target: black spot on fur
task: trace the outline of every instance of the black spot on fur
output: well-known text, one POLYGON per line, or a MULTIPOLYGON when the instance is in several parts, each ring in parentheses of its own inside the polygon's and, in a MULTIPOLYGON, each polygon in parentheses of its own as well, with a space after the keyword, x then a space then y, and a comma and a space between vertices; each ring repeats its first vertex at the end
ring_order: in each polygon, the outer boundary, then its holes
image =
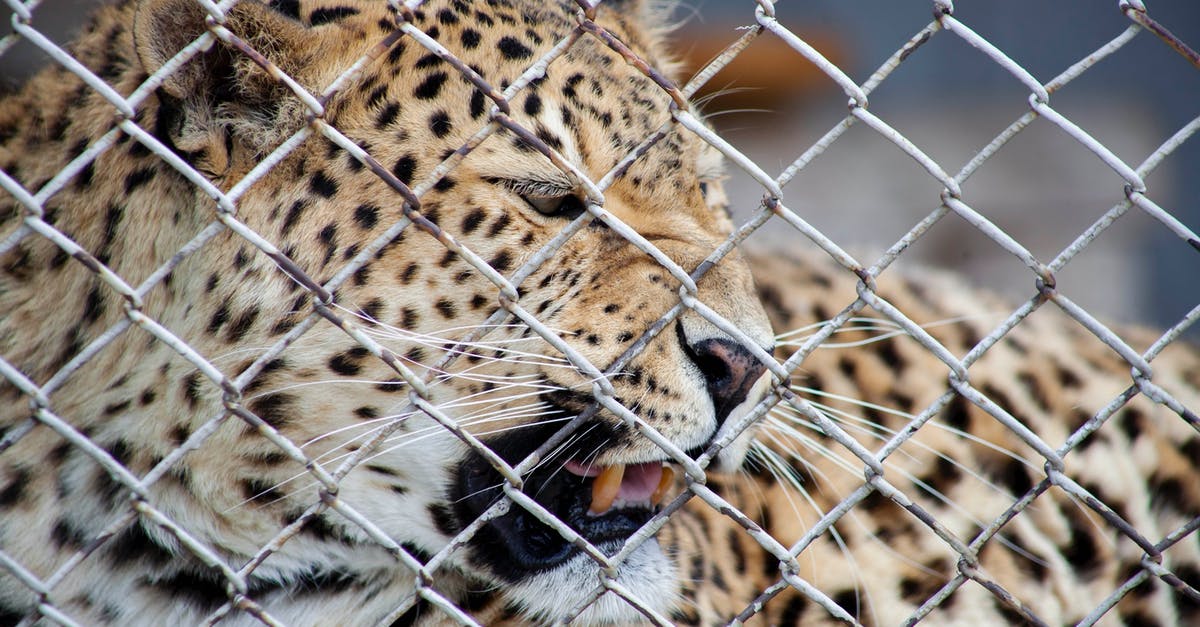
POLYGON ((364 357, 370 353, 366 348, 360 347, 355 347, 331 358, 328 363, 329 368, 337 374, 345 376, 351 376, 359 374, 362 369, 361 362, 364 357))
POLYGON ((1160 621, 1146 613, 1144 610, 1139 609, 1128 613, 1122 613, 1121 617, 1124 621, 1125 627, 1161 627, 1160 621))
POLYGON ((852 616, 858 616, 858 610, 859 598, 857 592, 852 589, 844 589, 834 594, 831 599, 836 604, 852 616))
POLYGON ((392 173, 402 182, 407 185, 411 184, 412 179, 416 166, 416 159, 411 155, 404 155, 396 162, 392 169, 392 173))
POLYGON ((788 594, 788 598, 784 609, 780 615, 780 625, 798 625, 802 624, 801 620, 808 604, 807 598, 800 594, 793 591, 788 594))
POLYGON ((199 372, 192 372, 184 378, 183 385, 183 394, 184 398, 187 402, 189 407, 195 408, 199 402, 200 396, 201 376, 199 372))
POLYGON ((1028 467, 1023 463, 1015 459, 1007 458, 997 467, 992 468, 990 474, 997 483, 1006 487, 1013 496, 1021 497, 1033 487, 1033 482, 1030 476, 1028 467))
POLYGON ((379 383, 374 386, 376 390, 388 393, 400 392, 404 389, 406 384, 402 379, 397 378, 393 378, 389 380, 379 383))
POLYGON ((478 119, 485 113, 486 100, 484 95, 480 90, 475 89, 472 94, 469 104, 469 111, 472 119, 478 119))
POLYGON ((245 500, 250 501, 258 499, 265 501, 275 501, 283 496, 275 487, 276 483, 259 478, 254 477, 245 479, 241 482, 242 496, 245 500))
POLYGON ((444 62, 440 57, 435 54, 430 53, 425 55, 418 59, 414 65, 415 69, 423 69, 439 65, 444 62))
POLYGON ((130 194, 137 189, 147 183, 154 178, 155 172, 152 168, 143 168, 134 171, 126 177, 124 185, 126 194, 130 194))
POLYGON ((259 314, 260 310, 256 307, 250 307, 239 315, 232 323, 229 327, 226 336, 230 342, 236 342, 242 340, 251 329, 259 314))
POLYGON ((139 398, 139 405, 146 406, 150 404, 156 399, 157 393, 155 390, 148 388, 144 390, 139 398))
POLYGON ((314 10, 309 16, 309 21, 312 26, 317 26, 336 21, 355 15, 359 13, 357 9, 350 7, 327 7, 314 10))
POLYGON ((83 313, 83 319, 91 324, 95 322, 104 314, 104 303, 100 286, 94 282, 86 295, 83 313))
POLYGON ((542 111, 542 102, 539 96, 535 93, 531 93, 526 98, 524 105, 524 109, 525 113, 531 116, 537 116, 542 111))
POLYGON ((289 423, 291 419, 291 413, 288 406, 295 400, 292 395, 281 393, 273 393, 255 399, 248 404, 248 408, 256 415, 266 423, 277 430, 289 423))
POLYGON ((1145 418, 1143 413, 1139 410, 1135 408, 1130 408, 1121 412, 1118 416, 1116 423, 1121 430, 1125 433, 1131 443, 1134 441, 1143 433, 1145 426, 1145 418))
POLYGON ((441 298, 435 304, 435 308, 443 318, 450 320, 454 319, 457 314, 456 306, 449 300, 445 298, 441 298))
POLYGON ((1060 365, 1056 365, 1056 374, 1059 382, 1062 387, 1075 389, 1081 387, 1082 382, 1076 374, 1070 370, 1060 365))
MULTIPOLYGON (((1197 619, 1200 619, 1200 601, 1182 593, 1178 593, 1173 596, 1182 619, 1181 624, 1197 624, 1197 619)), ((1189 564, 1179 565, 1174 569, 1175 573, 1182 581, 1193 589, 1200 590, 1200 568, 1189 564)))
POLYGON ((380 130, 384 129, 393 123, 398 116, 401 110, 400 104, 393 102, 387 104, 379 113, 376 118, 375 127, 380 130))
POLYGON ((1076 510, 1069 508, 1063 510, 1067 518, 1070 530, 1070 542, 1063 550, 1063 555, 1071 566, 1074 572, 1085 581, 1089 581, 1095 578, 1100 572, 1100 568, 1103 564, 1103 556, 1100 552, 1092 535, 1093 525, 1083 514, 1076 510))
POLYGON ((481 40, 481 34, 476 30, 468 28, 463 30, 460 36, 460 40, 464 49, 470 50, 476 48, 479 44, 481 40))
POLYGON ((905 577, 900 580, 899 586, 901 598, 907 602, 915 606, 919 606, 927 599, 937 592, 940 587, 940 582, 929 577, 914 578, 910 577, 905 577))
POLYGON ((877 355, 881 358, 888 367, 896 371, 901 371, 905 369, 908 361, 901 357, 897 350, 894 338, 888 338, 874 343, 874 347, 877 355))
POLYGON ((146 579, 142 585, 157 590, 171 598, 181 602, 186 602, 204 611, 210 611, 228 600, 224 580, 218 580, 213 577, 202 574, 187 572, 181 572, 162 578, 146 579))
POLYGON ((502 251, 493 258, 487 263, 498 272, 503 273, 510 269, 512 263, 511 254, 507 251, 502 251))
POLYGON ((1195 509, 1195 505, 1190 503, 1187 497, 1187 489, 1178 477, 1165 476, 1160 472, 1155 472, 1148 478, 1148 486, 1151 492, 1150 499, 1151 507, 1157 510, 1164 508, 1185 514, 1195 509))
POLYGON ((161 567, 174 561, 176 557, 172 552, 155 541, 140 523, 135 523, 116 535, 104 545, 108 557, 116 568, 127 567, 136 564, 161 567))
POLYGON ((489 228, 487 235, 490 237, 495 237, 505 230, 511 223, 512 219, 507 213, 503 213, 497 218, 489 228))
POLYGON ((358 540, 348 534, 345 530, 331 522, 326 516, 318 515, 309 519, 303 528, 302 532, 323 542, 333 542, 354 545, 358 544, 358 540))
POLYGON ((970 426, 969 403, 962 395, 955 395, 944 411, 945 423, 951 428, 963 431, 968 430, 970 426))
POLYGON ((301 198, 297 200, 292 204, 284 218, 281 228, 281 234, 285 236, 288 235, 298 222, 301 216, 309 206, 309 200, 301 198))
POLYGON ((310 190, 314 193, 324 198, 331 198, 338 192, 338 185, 322 171, 318 171, 314 173, 310 182, 310 190))
POLYGON ((474 208, 463 218, 461 225, 461 230, 464 235, 468 235, 474 232, 486 218, 486 214, 482 208, 474 208))
POLYGON ((87 533, 69 520, 64 518, 57 521, 51 529, 51 539, 55 546, 59 548, 79 549, 83 547, 88 539, 87 533))
POLYGON ((364 230, 370 230, 377 224, 378 220, 379 208, 371 203, 365 203, 358 206, 354 212, 354 218, 357 225, 364 230))
POLYGON ((356 313, 362 318, 369 320, 378 320, 384 307, 384 301, 380 298, 376 298, 369 301, 358 309, 356 313))
POLYGON ((105 406, 103 413, 106 416, 113 416, 122 413, 131 405, 131 401, 128 400, 110 404, 105 406))
POLYGON ((4 488, 0 489, 0 508, 7 508, 17 503, 23 498, 25 486, 30 482, 31 474, 27 469, 18 467, 11 470, 11 480, 4 488))
POLYGON ((448 76, 447 72, 436 72, 427 76, 414 90, 413 94, 417 99, 426 100, 431 100, 437 97, 448 76))
POLYGON ((512 60, 518 60, 530 58, 532 55, 532 50, 515 38, 510 36, 505 36, 500 39, 497 45, 498 49, 504 58, 512 60))
POLYGON ((917 479, 933 490, 945 495, 961 478, 962 473, 959 467, 952 461, 943 457, 939 457, 936 462, 932 471, 925 475, 917 479))
POLYGON ((452 130, 453 126, 448 114, 443 110, 438 110, 429 117, 429 128, 437 138, 443 138, 449 134, 452 130))

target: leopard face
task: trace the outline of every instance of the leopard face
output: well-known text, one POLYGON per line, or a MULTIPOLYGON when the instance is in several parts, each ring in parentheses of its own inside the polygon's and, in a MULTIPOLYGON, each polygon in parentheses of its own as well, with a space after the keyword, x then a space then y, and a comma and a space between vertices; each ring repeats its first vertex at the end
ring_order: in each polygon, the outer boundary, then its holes
MULTIPOLYGON (((597 37, 585 35, 541 73, 528 68, 579 24, 576 4, 517 0, 484 3, 428 2, 406 18, 455 58, 451 63, 411 35, 398 37, 399 16, 382 3, 243 2, 228 11, 220 40, 164 78, 138 105, 134 121, 146 136, 124 133, 48 202, 45 221, 87 250, 88 263, 63 262, 61 246, 29 236, 8 252, 0 288, 3 357, 40 385, 114 325, 140 321, 92 356, 51 398, 54 411, 137 477, 162 470, 140 498, 230 564, 244 564, 288 524, 300 529, 246 577, 250 598, 290 622, 305 623, 304 603, 334 580, 345 593, 318 600, 378 621, 413 587, 413 573, 397 564, 370 534, 384 535, 406 554, 424 563, 472 524, 479 528, 440 562, 447 596, 496 589, 522 615, 548 621, 584 602, 597 581, 594 561, 523 506, 506 505, 497 460, 517 466, 578 415, 582 424, 525 473, 519 491, 604 553, 615 553, 654 513, 650 497, 668 454, 642 432, 648 427, 677 450, 699 455, 732 413, 754 403, 764 367, 734 338, 680 301, 680 281, 628 234, 691 274, 727 239, 729 224, 713 197, 719 172, 710 147, 671 120, 671 97, 597 37), (87 268, 95 261, 136 286, 206 228, 216 229, 132 307, 87 268), (666 134, 604 188, 602 215, 581 222, 589 192, 570 171, 598 181, 660 129, 666 134), (238 46, 253 48, 322 102, 319 115, 238 46), (495 105, 470 73, 498 90, 528 82, 505 100, 504 126, 479 143, 495 105), (314 461, 331 473, 349 458, 357 462, 332 492, 305 470, 314 461), (597 504, 592 485, 619 470, 614 501, 597 504), (195 353, 181 358, 163 336, 175 336, 195 353), (373 522, 372 532, 338 512, 344 507, 373 522), (205 184, 230 196, 216 205, 205 184), (195 450, 164 462, 183 443, 195 450)), ((176 534, 141 515, 61 583, 59 608, 88 622, 171 621, 201 618, 228 601, 220 574, 193 558, 176 534)), ((130 511, 127 488, 52 429, 38 426, 7 454, 5 483, 20 486, 0 523, 6 549, 26 564, 53 564, 130 511)), ((0 166, 32 190, 112 129, 114 108, 67 71, 51 69, 1 106, 4 127, 16 129, 0 149, 0 166), (51 133, 24 118, 34 100, 44 111, 47 93, 62 118, 51 133)), ((73 52, 120 93, 129 95, 205 31, 203 11, 188 1, 146 0, 104 9, 73 52)), ((697 279, 695 298, 769 353, 772 332, 744 264, 735 251, 697 279)), ((634 551, 617 578, 659 612, 669 607, 677 590, 675 567, 652 540, 634 551)), ((653 66, 669 67, 656 31, 644 24, 638 3, 605 3, 595 20, 653 66)), ((584 614, 585 622, 626 621, 641 616, 621 600, 602 600, 584 614)), ((27 588, 0 575, 0 607, 21 616, 34 600, 27 588)), ((4 427, 30 419, 22 394, 10 385, 4 427)), ((18 226, 21 209, 6 197, 6 235, 18 226)))

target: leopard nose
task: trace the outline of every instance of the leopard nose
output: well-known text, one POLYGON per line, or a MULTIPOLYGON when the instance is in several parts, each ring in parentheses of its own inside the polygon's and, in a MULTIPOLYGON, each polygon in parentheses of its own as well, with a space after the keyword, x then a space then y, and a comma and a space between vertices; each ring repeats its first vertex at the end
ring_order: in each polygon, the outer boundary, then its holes
POLYGON ((687 354, 700 370, 705 379, 708 392, 713 401, 718 424, 721 424, 732 410, 743 402, 756 382, 767 368, 748 350, 736 342, 720 338, 704 340, 687 347, 687 354))

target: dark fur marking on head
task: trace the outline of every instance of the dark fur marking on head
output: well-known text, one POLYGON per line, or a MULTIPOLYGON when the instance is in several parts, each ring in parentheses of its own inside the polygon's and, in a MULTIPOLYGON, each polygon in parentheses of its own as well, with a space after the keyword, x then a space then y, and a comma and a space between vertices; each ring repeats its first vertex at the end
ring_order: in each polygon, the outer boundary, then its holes
POLYGON ((270 426, 278 430, 290 422, 292 416, 288 406, 295 400, 293 396, 285 393, 273 393, 255 399, 247 405, 248 409, 270 426))
POLYGON ((497 42, 497 48, 505 59, 514 60, 520 60, 532 57, 533 51, 515 38, 510 36, 504 36, 497 42))
POLYGON ((416 166, 416 159, 411 155, 404 155, 393 165, 392 172, 400 181, 406 185, 410 185, 413 177, 416 166))
POLYGON ((165 566, 179 557, 172 551, 157 542, 145 529, 140 522, 136 522, 116 535, 104 545, 107 556, 115 567, 128 567, 139 561, 143 565, 148 565, 158 567, 165 566))
POLYGON ((9 507, 19 502, 24 497, 24 491, 30 480, 31 474, 28 469, 21 467, 15 467, 11 469, 12 476, 10 482, 2 489, 0 489, 0 507, 9 507))
POLYGON ((355 15, 359 13, 358 9, 351 7, 327 7, 317 9, 309 14, 309 22, 313 27, 336 21, 355 15))

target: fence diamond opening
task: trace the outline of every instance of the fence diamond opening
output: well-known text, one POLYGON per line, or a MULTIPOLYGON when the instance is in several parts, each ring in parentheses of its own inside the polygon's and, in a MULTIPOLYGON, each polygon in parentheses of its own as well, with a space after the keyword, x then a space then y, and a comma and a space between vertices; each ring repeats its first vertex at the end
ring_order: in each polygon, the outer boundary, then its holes
MULTIPOLYGON (((732 34, 726 50, 681 85, 641 56, 597 17, 598 6, 579 0, 573 29, 508 85, 494 85, 455 55, 421 18, 422 2, 391 0, 391 34, 368 45, 320 91, 309 91, 277 65, 271 51, 257 50, 225 23, 234 2, 195 1, 207 14, 203 33, 126 95, 38 31, 39 1, 7 0, 14 32, 0 41, 0 54, 22 40, 31 43, 105 99, 117 115, 110 129, 83 147, 57 174, 37 184, 0 168, 0 186, 20 215, 19 225, 4 232, 0 254, 9 255, 29 241, 45 238, 123 299, 123 318, 74 352, 48 379, 34 379, 9 355, 0 355, 7 402, 22 409, 0 438, 0 465, 46 428, 105 471, 126 503, 100 533, 77 539, 71 558, 49 567, 15 558, 9 532, 0 538, 0 564, 10 585, 35 598, 34 611, 9 618, 18 624, 80 624, 55 593, 60 583, 131 526, 141 524, 207 567, 224 585, 225 601, 203 621, 206 625, 245 615, 269 625, 281 623, 255 598, 255 573, 320 517, 339 516, 391 557, 394 568, 415 574, 412 592, 395 600, 387 622, 404 619, 421 607, 423 618, 471 625, 485 621, 442 586, 454 555, 490 522, 519 507, 576 547, 595 564, 595 586, 560 619, 570 623, 603 597, 617 597, 654 625, 676 623, 617 577, 636 550, 688 508, 707 507, 752 541, 773 568, 755 594, 722 609, 722 622, 749 622, 785 594, 798 594, 830 617, 858 625, 854 605, 806 577, 806 551, 880 496, 904 509, 958 557, 951 576, 919 597, 910 616, 874 616, 882 624, 916 624, 949 606, 957 590, 978 584, 1012 617, 1036 624, 1051 622, 981 566, 980 553, 1038 507, 1038 498, 1050 491, 1064 491, 1098 525, 1107 525, 1138 547, 1137 566, 1075 622, 1086 626, 1114 619, 1116 606, 1150 580, 1162 581, 1182 611, 1200 604, 1194 565, 1179 569, 1167 551, 1196 541, 1200 512, 1165 534, 1148 532, 1067 471, 1068 458, 1136 397, 1166 408, 1194 431, 1200 430, 1195 407, 1161 381, 1154 359, 1200 318, 1199 304, 1143 351, 1059 291, 1056 275, 1127 212, 1142 212, 1199 250, 1200 236, 1157 202, 1144 179, 1200 129, 1200 116, 1170 134, 1141 163, 1129 164, 1054 106, 1054 94, 1136 39, 1155 39, 1200 69, 1200 56, 1137 0, 1117 3, 1130 25, 1049 80, 1037 78, 956 16, 952 1, 934 0, 932 19, 860 84, 776 18, 775 2, 740 2, 749 28, 732 34), (144 105, 170 79, 217 45, 256 63, 303 104, 295 130, 228 189, 221 189, 137 120, 144 105), (49 215, 58 194, 128 137, 213 199, 209 219, 175 254, 136 283, 109 268, 100 251, 85 249, 49 215), (409 184, 326 119, 331 106, 361 79, 363 67, 401 42, 426 50, 478 89, 487 110, 475 133, 427 175, 409 184), (222 400, 209 418, 141 474, 128 468, 120 452, 99 443, 55 407, 54 396, 119 337, 139 331, 174 350, 197 373, 196 384, 222 400), (520 325, 548 344, 587 381, 591 404, 525 458, 512 462, 494 451, 431 395, 439 377, 500 325, 520 325), (252 229, 239 214, 239 202, 251 188, 303 145, 324 138, 391 188, 403 214, 322 280, 280 243, 252 229), (484 459, 503 478, 502 497, 433 554, 421 554, 383 531, 366 506, 340 494, 346 477, 369 463, 413 414, 424 416, 484 459), (765 366, 773 388, 695 457, 651 425, 636 405, 624 403, 610 382, 684 313, 698 315, 735 341, 765 366), (425 198, 472 153, 496 134, 507 132, 550 161, 581 195, 585 209, 548 243, 510 267, 496 268, 429 216, 425 198), (610 364, 594 363, 520 297, 532 276, 552 264, 573 235, 599 223, 650 257, 679 285, 676 303, 610 364), (250 384, 314 328, 333 325, 391 371, 405 399, 390 419, 342 458, 324 458, 285 436, 251 402, 250 384), (304 467, 308 506, 246 560, 231 560, 166 511, 156 491, 225 424, 240 422, 276 446, 280 454, 304 467), (613 555, 592 544, 523 489, 528 474, 603 411, 657 446, 682 475, 681 489, 613 555), (270 345, 249 347, 253 359, 235 371, 221 355, 203 354, 147 311, 146 302, 190 255, 230 232, 264 255, 310 296, 289 329, 270 345), (1051 260, 1041 259, 994 223, 962 185, 1037 119, 1052 124, 1113 170, 1110 185, 1125 196, 1051 260), (869 127, 917 163, 943 189, 934 209, 877 259, 856 259, 788 206, 787 186, 802 170, 855 125, 869 127), (606 192, 674 129, 698 136, 761 186, 757 208, 698 266, 682 265, 606 207, 606 192), (746 49, 762 38, 776 38, 827 76, 847 96, 847 116, 778 173, 769 172, 708 125, 689 104, 689 98, 746 49), (962 165, 940 163, 870 109, 870 96, 907 59, 935 38, 959 38, 1006 72, 1028 92, 1028 110, 962 165), (493 285, 489 298, 496 310, 429 367, 418 367, 392 350, 367 320, 339 304, 338 294, 400 235, 435 239, 493 285), (592 175, 512 114, 513 103, 574 47, 589 37, 614 52, 670 97, 660 125, 610 170, 592 175), (964 354, 957 354, 877 290, 876 283, 902 254, 943 218, 953 213, 1029 268, 1030 299, 1010 311, 964 354), (1006 400, 973 381, 971 368, 1037 310, 1058 309, 1119 356, 1129 367, 1127 388, 1056 441, 1034 432, 1006 400), (857 295, 779 359, 701 298, 697 284, 751 234, 767 225, 794 230, 805 246, 821 250, 856 284, 857 295), (983 411, 1036 454, 1034 480, 1004 511, 965 533, 942 524, 943 511, 922 506, 885 465, 958 398, 983 411), (725 492, 713 490, 710 465, 743 431, 785 408, 812 422, 860 476, 855 487, 817 517, 798 539, 777 539, 725 492), (945 365, 945 392, 929 405, 914 407, 905 426, 869 444, 790 384, 809 356, 866 317, 885 321, 945 365)), ((5 494, 16 495, 27 476, 9 466, 5 494)))

